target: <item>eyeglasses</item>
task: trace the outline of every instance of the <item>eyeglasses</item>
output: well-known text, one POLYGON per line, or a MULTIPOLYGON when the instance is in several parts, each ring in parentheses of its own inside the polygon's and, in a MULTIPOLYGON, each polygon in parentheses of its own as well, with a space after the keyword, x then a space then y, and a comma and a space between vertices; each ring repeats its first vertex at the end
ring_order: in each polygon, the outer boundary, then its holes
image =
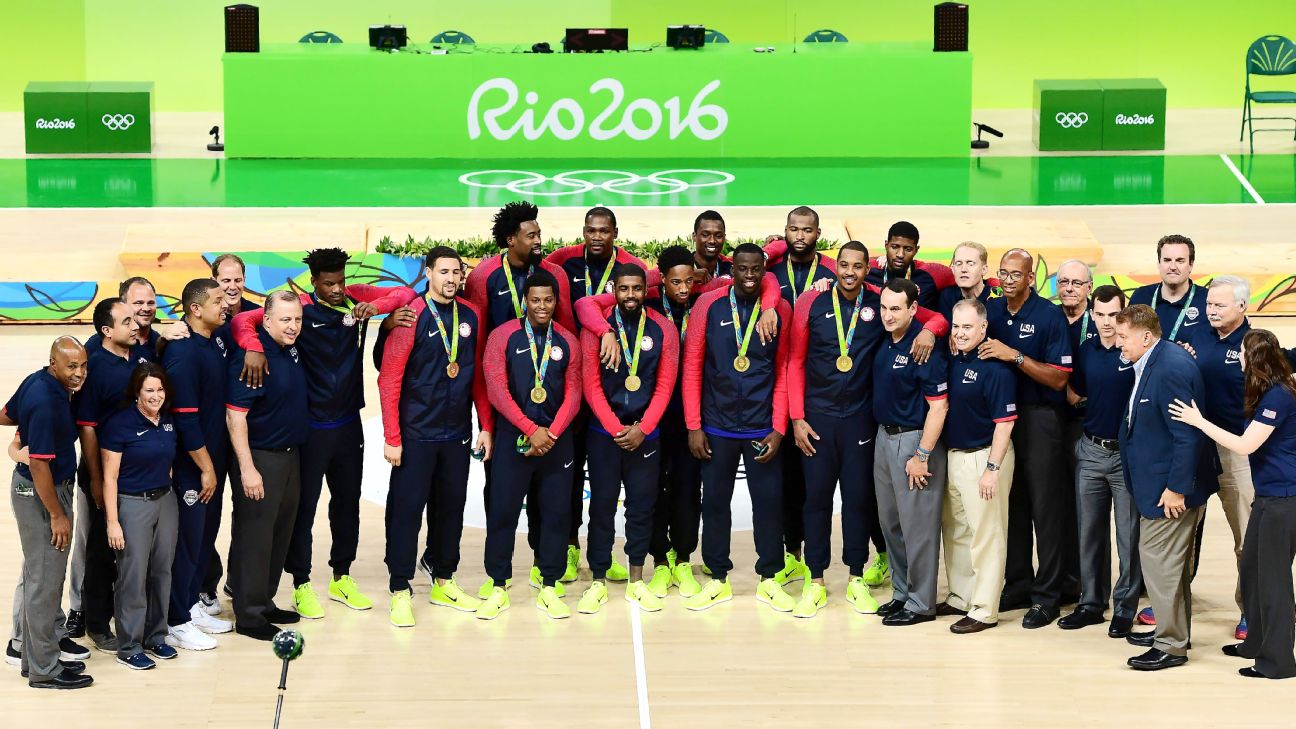
POLYGON ((1026 273, 1021 271, 1012 271, 1000 270, 998 273, 998 278, 1002 281, 1018 282, 1024 279, 1026 273))
POLYGON ((1061 278, 1056 281, 1058 289, 1064 288, 1079 287, 1089 285, 1093 282, 1087 280, 1069 279, 1061 278))

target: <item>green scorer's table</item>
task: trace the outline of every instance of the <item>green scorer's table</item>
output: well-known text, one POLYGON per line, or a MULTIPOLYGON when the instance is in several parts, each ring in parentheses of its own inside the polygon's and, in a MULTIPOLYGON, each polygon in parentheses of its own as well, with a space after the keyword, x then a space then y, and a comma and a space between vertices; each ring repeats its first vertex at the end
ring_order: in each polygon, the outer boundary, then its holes
POLYGON ((644 49, 602 54, 530 54, 515 46, 452 46, 442 55, 423 45, 388 54, 356 44, 285 44, 264 46, 261 53, 224 54, 224 108, 228 157, 250 158, 651 159, 960 157, 969 154, 971 111, 971 56, 967 53, 936 53, 925 43, 784 44, 760 53, 752 45, 718 44, 700 50, 644 49))

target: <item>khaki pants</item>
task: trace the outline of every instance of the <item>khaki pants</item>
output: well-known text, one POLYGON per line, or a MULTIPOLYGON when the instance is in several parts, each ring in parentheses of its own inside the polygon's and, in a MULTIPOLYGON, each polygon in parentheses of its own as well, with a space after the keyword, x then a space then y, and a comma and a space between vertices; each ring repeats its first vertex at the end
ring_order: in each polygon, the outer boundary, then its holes
POLYGON ((1156 616, 1154 647, 1170 655, 1186 656, 1191 634, 1191 583, 1195 546, 1195 531, 1205 512, 1203 506, 1186 510, 1180 517, 1152 519, 1140 516, 1140 535, 1139 544, 1141 567, 1150 602, 1156 616))
POLYGON ((978 483, 989 459, 990 447, 971 452, 952 450, 948 452, 948 481, 943 510, 943 529, 946 575, 950 593, 946 601, 953 607, 967 611, 969 617, 985 623, 997 623, 1000 598, 1004 583, 1009 495, 1013 481, 1015 454, 1010 443, 1001 464, 995 496, 989 502, 980 497, 978 483))
POLYGON ((1220 488, 1218 495, 1227 520, 1233 535, 1235 556, 1239 571, 1239 576, 1235 590, 1235 600, 1240 610, 1244 610, 1241 583, 1241 570, 1243 546, 1252 506, 1255 497, 1248 456, 1239 455, 1221 446, 1217 446, 1223 473, 1218 478, 1220 488))

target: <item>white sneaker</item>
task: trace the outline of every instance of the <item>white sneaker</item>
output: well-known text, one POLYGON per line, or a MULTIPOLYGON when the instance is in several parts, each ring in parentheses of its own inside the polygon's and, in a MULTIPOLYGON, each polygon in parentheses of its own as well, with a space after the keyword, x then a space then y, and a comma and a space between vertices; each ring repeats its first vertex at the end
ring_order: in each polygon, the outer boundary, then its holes
POLYGON ((217 648, 217 641, 196 627, 192 621, 183 625, 169 627, 165 642, 171 646, 193 651, 202 651, 217 648))
POLYGON ((207 614, 214 616, 220 615, 221 611, 221 606, 218 597, 214 594, 199 592, 199 603, 204 609, 207 614))
POLYGON ((222 634, 231 632, 234 628, 232 623, 209 614, 200 602, 191 607, 191 623, 201 631, 208 634, 222 634))

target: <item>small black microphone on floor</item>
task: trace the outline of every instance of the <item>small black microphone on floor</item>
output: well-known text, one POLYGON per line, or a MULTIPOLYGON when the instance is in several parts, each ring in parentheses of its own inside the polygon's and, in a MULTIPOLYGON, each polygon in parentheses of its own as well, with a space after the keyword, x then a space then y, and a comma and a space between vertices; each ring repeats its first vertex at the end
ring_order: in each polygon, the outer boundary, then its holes
POLYGON ((290 662, 294 660, 301 655, 304 648, 304 637, 295 630, 284 630, 276 634, 272 641, 272 647, 275 655, 282 660, 282 667, 280 681, 278 686, 279 692, 275 711, 274 728, 278 729, 279 725, 288 671, 290 662))
POLYGON ((973 122, 973 126, 977 129, 977 138, 971 142, 971 148, 976 149, 987 149, 990 145, 989 140, 984 140, 980 137, 983 131, 999 138, 1003 138, 1004 134, 1002 132, 982 123, 973 122))
POLYGON ((214 137, 214 142, 207 145, 207 150, 215 152, 224 152, 224 146, 220 141, 220 126, 213 126, 208 133, 209 135, 214 137))

